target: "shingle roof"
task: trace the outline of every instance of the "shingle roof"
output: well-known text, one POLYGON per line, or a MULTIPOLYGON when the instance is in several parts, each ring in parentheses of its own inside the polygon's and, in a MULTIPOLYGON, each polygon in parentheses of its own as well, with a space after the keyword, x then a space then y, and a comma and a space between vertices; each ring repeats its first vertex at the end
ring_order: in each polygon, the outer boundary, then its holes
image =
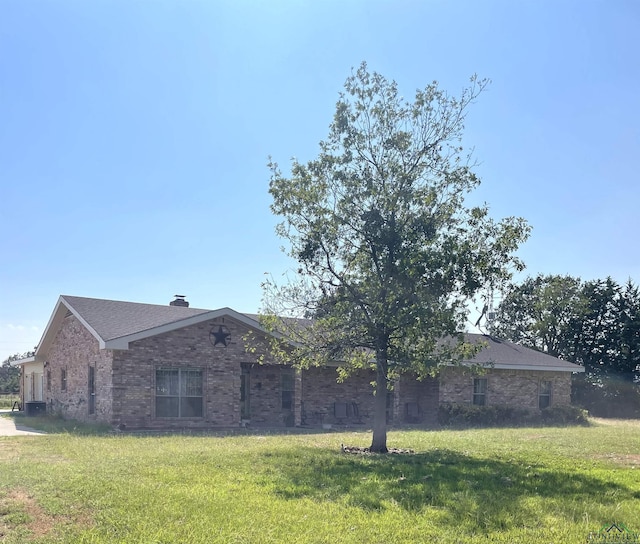
MULTIPOLYGON (((225 315, 231 316, 251 327, 261 329, 257 314, 241 314, 229 308, 214 310, 200 309, 180 306, 160 305, 62 295, 59 300, 36 353, 37 358, 42 348, 45 352, 65 314, 71 312, 82 322, 99 341, 101 348, 128 349, 129 342, 225 315)), ((531 349, 487 335, 466 333, 465 340, 475 343, 482 342, 486 345, 473 360, 466 363, 489 365, 494 368, 580 372, 584 371, 583 367, 531 349)))
POLYGON ((179 321, 194 316, 210 312, 210 310, 178 306, 159 305, 109 300, 63 295, 61 298, 78 313, 81 317, 103 340, 108 341, 179 321))
POLYGON ((476 344, 481 342, 486 345, 469 363, 492 365, 495 368, 543 370, 580 372, 585 371, 583 367, 532 349, 487 335, 467 333, 464 337, 466 341, 476 344))
POLYGON ((215 310, 200 309, 181 306, 147 304, 62 295, 59 299, 36 351, 36 360, 44 360, 50 347, 65 317, 70 314, 74 315, 98 341, 100 349, 128 349, 131 342, 210 320, 223 316, 229 316, 250 327, 260 329, 260 325, 254 320, 229 308, 222 308, 215 310))

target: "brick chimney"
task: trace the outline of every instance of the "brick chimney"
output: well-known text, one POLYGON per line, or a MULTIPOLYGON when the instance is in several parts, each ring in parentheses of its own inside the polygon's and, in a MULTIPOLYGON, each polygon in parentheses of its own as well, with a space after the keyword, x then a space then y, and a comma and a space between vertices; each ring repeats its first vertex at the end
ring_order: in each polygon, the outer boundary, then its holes
POLYGON ((168 304, 171 306, 189 307, 189 302, 185 300, 185 295, 174 295, 175 299, 168 304))

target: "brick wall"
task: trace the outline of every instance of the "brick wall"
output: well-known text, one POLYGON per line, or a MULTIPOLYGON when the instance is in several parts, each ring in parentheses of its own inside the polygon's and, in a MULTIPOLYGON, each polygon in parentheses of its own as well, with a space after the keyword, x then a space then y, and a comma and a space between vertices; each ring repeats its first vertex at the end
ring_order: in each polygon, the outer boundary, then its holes
POLYGON ((64 320, 48 352, 45 368, 45 381, 48 376, 50 381, 45 384, 45 398, 50 412, 60 414, 64 417, 82 421, 100 421, 109 422, 111 418, 112 400, 112 352, 108 350, 100 350, 98 342, 80 322, 73 315, 69 315, 64 320), (95 414, 89 414, 89 367, 94 367, 95 395, 95 414), (63 391, 62 370, 66 371, 66 389, 63 391))
POLYGON ((114 356, 114 399, 113 424, 124 424, 128 428, 203 428, 225 426, 239 426, 241 422, 240 390, 243 364, 249 369, 248 391, 252 425, 283 425, 296 423, 295 416, 290 410, 283 410, 281 404, 281 366, 267 363, 259 364, 258 359, 265 353, 266 345, 254 334, 251 342, 252 350, 247 350, 245 338, 248 330, 244 325, 228 318, 214 320, 133 342, 128 350, 115 351, 114 356), (203 418, 159 418, 155 412, 155 388, 156 372, 158 368, 169 369, 194 369, 203 371, 203 418), (214 347, 210 339, 210 332, 222 325, 231 333, 226 347, 221 344, 214 347))
POLYGON ((374 372, 359 371, 341 383, 337 383, 338 375, 335 368, 328 368, 314 367, 302 372, 302 395, 307 423, 315 424, 320 423, 354 423, 358 421, 368 423, 372 421, 374 410, 374 403, 373 388, 370 382, 376 378, 374 372), (343 420, 335 417, 335 402, 351 404, 356 402, 359 414, 358 418, 354 413, 343 420))
POLYGON ((435 424, 437 421, 437 416, 439 401, 439 391, 438 380, 434 378, 427 378, 421 381, 409 376, 402 376, 396 383, 394 389, 394 422, 401 423, 412 423, 435 424))
MULTIPOLYGON (((130 343, 130 350, 100 350, 98 342, 72 314, 64 319, 49 351, 45 373, 51 380, 45 384, 45 398, 51 411, 82 421, 98 420, 131 428, 164 429, 168 428, 237 426, 241 424, 241 387, 243 366, 247 376, 245 383, 250 413, 247 419, 251 425, 282 426, 306 423, 371 423, 374 411, 373 372, 361 371, 339 384, 335 368, 313 368, 293 374, 293 392, 291 409, 283 406, 283 373, 292 371, 269 360, 265 343, 258 333, 254 333, 247 349, 247 326, 230 318, 220 318, 130 343), (163 418, 156 415, 156 370, 161 369, 201 369, 203 382, 203 416, 195 418, 163 418), (226 345, 213 346, 209 333, 221 326, 226 327, 230 335, 226 345), (90 366, 95 370, 95 414, 89 414, 88 380, 90 366), (335 417, 335 403, 346 403, 349 407, 348 418, 335 417), (66 370, 66 390, 62 390, 62 370, 66 370)), ((407 376, 399 380, 390 396, 392 423, 434 423, 438 402, 472 403, 474 374, 462 368, 444 368, 438 381, 431 378, 419 383, 407 376), (417 415, 408 409, 409 404, 417 406, 417 415)), ((541 379, 552 382, 552 404, 569 404, 571 373, 492 370, 483 375, 488 381, 487 404, 510 405, 534 409, 538 407, 538 392, 541 379)))
POLYGON ((464 369, 458 368, 446 368, 441 370, 439 393, 441 402, 471 404, 473 396, 473 377, 487 378, 487 394, 486 399, 487 405, 497 405, 514 406, 534 410, 538 410, 538 392, 541 381, 552 381, 552 393, 551 404, 570 404, 571 380, 571 373, 565 372, 548 372, 492 369, 487 371, 483 376, 477 376, 464 369))

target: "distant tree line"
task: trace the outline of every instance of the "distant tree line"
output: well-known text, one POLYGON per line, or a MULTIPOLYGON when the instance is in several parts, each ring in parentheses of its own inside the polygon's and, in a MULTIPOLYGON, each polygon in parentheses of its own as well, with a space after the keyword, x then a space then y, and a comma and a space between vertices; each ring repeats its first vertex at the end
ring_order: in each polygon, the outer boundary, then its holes
POLYGON ((586 373, 575 376, 572 389, 573 402, 587 409, 594 415, 617 417, 640 417, 640 288, 630 280, 622 285, 610 278, 588 281, 569 276, 555 275, 537 275, 509 288, 497 309, 495 318, 489 325, 490 333, 500 337, 584 366, 586 373))
POLYGON ((5 360, 4 360, 0 366, 0 394, 7 394, 18 393, 20 389, 19 383, 20 371, 19 367, 11 366, 11 362, 35 355, 33 351, 22 353, 17 353, 10 356, 5 360))

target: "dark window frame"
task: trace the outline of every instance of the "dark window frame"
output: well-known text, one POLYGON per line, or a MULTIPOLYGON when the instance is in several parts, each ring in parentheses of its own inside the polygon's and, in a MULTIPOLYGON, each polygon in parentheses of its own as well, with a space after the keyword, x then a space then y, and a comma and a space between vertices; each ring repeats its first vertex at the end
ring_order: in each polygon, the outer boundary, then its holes
POLYGON ((162 366, 155 369, 155 417, 159 419, 202 419, 204 415, 204 372, 202 368, 183 367, 172 367, 162 366))
POLYGON ((553 385, 552 381, 546 380, 542 380, 539 382, 538 393, 538 408, 542 410, 543 409, 551 406, 553 385))
POLYGON ((486 406, 487 404, 488 381, 487 378, 474 378, 472 384, 473 388, 472 399, 472 404, 478 406, 486 406))
POLYGON ((292 368, 283 368, 281 372, 281 409, 284 411, 293 411, 295 403, 295 370, 292 368))
POLYGON ((89 365, 88 370, 88 411, 89 415, 94 415, 96 412, 96 394, 95 379, 96 369, 94 365, 89 365))

